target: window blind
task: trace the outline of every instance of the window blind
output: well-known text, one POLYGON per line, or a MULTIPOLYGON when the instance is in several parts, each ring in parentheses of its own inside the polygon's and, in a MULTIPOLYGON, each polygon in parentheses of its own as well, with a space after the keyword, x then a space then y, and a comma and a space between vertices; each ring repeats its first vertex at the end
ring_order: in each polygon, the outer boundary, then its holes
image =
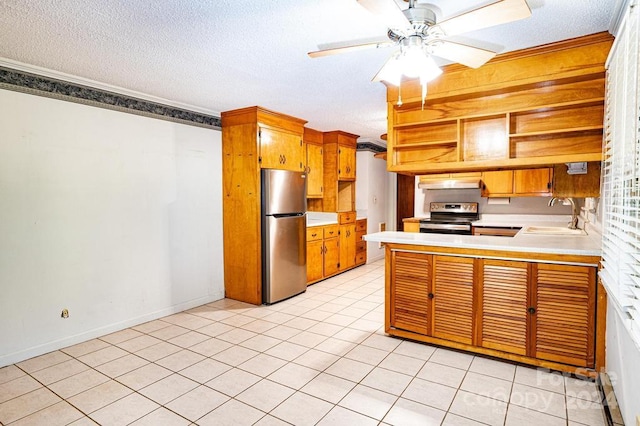
POLYGON ((602 270, 600 276, 609 296, 621 309, 626 325, 638 346, 640 346, 640 118, 639 101, 640 97, 639 70, 639 42, 640 9, 633 1, 625 17, 607 62, 606 92, 602 174, 603 238, 602 270))

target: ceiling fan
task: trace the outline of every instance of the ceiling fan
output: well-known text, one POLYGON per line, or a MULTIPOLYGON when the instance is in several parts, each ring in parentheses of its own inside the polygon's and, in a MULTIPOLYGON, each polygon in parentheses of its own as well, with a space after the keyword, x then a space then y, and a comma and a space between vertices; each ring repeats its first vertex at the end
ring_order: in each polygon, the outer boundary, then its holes
POLYGON ((407 9, 401 10, 394 0, 356 0, 360 5, 385 21, 389 28, 387 34, 388 40, 319 50, 307 53, 313 58, 364 49, 397 46, 401 47, 389 59, 376 75, 372 81, 385 81, 399 87, 403 74, 410 78, 420 78, 423 91, 423 104, 426 97, 426 83, 434 79, 442 72, 431 56, 435 56, 473 68, 478 68, 495 56, 496 52, 447 40, 447 37, 518 20, 529 17, 531 12, 525 0, 501 0, 456 16, 437 22, 433 6, 413 0, 408 0, 409 4, 407 9))

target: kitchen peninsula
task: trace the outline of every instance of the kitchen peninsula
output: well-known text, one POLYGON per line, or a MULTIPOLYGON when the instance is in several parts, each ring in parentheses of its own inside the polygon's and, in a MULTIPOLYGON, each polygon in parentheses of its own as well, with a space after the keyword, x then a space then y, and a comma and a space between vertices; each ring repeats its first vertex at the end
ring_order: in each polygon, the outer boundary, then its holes
POLYGON ((366 235, 365 240, 383 243, 385 247, 385 332, 390 335, 454 348, 552 369, 591 376, 603 366, 606 294, 596 279, 601 250, 600 236, 594 232, 580 236, 526 234, 526 225, 513 237, 382 232, 366 235))

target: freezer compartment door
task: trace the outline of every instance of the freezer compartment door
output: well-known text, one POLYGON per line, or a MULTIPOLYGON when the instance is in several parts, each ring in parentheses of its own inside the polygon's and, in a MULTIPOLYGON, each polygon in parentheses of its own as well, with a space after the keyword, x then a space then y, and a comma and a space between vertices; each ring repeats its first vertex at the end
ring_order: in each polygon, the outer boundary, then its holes
POLYGON ((282 170, 262 169, 262 203, 263 215, 294 213, 301 213, 306 212, 306 177, 305 173, 282 170))
POLYGON ((306 214, 295 216, 265 216, 265 224, 263 246, 263 302, 269 304, 282 300, 306 291, 306 214))

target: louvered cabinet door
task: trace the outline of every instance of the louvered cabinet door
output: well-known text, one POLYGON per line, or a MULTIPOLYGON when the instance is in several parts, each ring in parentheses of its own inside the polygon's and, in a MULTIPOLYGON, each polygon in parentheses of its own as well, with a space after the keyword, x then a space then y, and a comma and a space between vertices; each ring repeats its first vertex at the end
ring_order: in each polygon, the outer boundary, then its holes
POLYGON ((480 275, 480 301, 481 312, 480 317, 481 325, 480 340, 477 344, 484 347, 527 356, 528 298, 529 264, 525 262, 493 260, 484 259, 482 265, 482 271, 480 275))
POLYGON ((536 264, 534 312, 530 313, 535 317, 534 326, 535 341, 532 349, 536 358, 584 367, 594 367, 595 335, 596 271, 595 267, 542 264, 536 264))
POLYGON ((473 328, 473 293, 474 271, 474 259, 470 258, 434 255, 434 267, 435 273, 433 291, 434 296, 432 336, 466 344, 472 344, 473 328))
POLYGON ((391 327, 423 334, 428 334, 431 320, 431 301, 429 297, 431 285, 432 267, 432 255, 415 253, 392 252, 391 301, 391 327))

